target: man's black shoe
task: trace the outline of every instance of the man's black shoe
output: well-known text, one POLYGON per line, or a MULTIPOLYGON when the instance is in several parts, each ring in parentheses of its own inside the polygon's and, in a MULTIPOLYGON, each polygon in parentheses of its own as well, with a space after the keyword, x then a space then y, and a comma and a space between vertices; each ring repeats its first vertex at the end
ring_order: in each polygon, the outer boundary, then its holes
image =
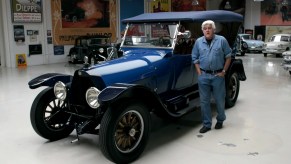
POLYGON ((204 126, 200 129, 199 133, 200 132, 201 133, 205 133, 210 130, 212 129, 204 126))
POLYGON ((221 122, 217 122, 215 126, 215 129, 221 129, 223 127, 223 123, 221 122))

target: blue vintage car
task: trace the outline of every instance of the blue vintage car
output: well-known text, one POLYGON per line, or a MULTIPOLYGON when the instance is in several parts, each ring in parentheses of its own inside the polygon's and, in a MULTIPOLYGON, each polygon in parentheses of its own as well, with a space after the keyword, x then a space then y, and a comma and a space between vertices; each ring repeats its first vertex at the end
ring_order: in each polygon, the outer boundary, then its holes
MULTIPOLYGON (((216 10, 212 11, 174 12, 147 13, 123 20, 127 25, 125 33, 118 53, 122 53, 122 57, 92 66, 85 63, 83 68, 75 71, 74 75, 68 75, 57 73, 44 74, 31 80, 28 84, 31 89, 37 88, 42 86, 46 88, 38 94, 32 105, 30 116, 32 126, 37 134, 49 140, 58 140, 68 136, 75 128, 77 136, 86 133, 99 135, 101 150, 108 159, 116 163, 130 163, 137 159, 145 149, 150 134, 151 120, 151 113, 166 119, 177 119, 194 110, 199 106, 195 100, 199 96, 198 91, 197 76, 191 55, 191 51, 196 38, 202 35, 201 26, 202 21, 211 19, 221 25, 220 34, 226 37, 230 45, 234 45, 238 30, 243 21, 243 16, 229 11, 216 10)), ((242 60, 235 58, 235 51, 231 63, 226 75, 226 107, 234 106, 238 97, 240 85, 240 80, 246 80, 242 60)))

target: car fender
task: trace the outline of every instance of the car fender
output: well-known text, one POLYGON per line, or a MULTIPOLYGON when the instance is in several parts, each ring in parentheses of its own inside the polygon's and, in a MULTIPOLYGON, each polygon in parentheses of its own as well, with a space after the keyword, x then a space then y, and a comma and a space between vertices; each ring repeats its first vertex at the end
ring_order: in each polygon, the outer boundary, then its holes
MULTIPOLYGON (((232 59, 231 65, 230 65, 228 73, 229 72, 236 72, 238 75, 239 80, 244 81, 248 78, 246 77, 243 64, 243 61, 240 59, 232 59)), ((230 73, 227 74, 230 75, 230 73)))
POLYGON ((53 87, 54 85, 57 81, 61 81, 65 84, 71 82, 73 77, 74 76, 64 74, 56 73, 48 73, 37 77, 28 82, 29 87, 32 89, 34 89, 42 86, 46 86, 53 87))
POLYGON ((152 91, 148 88, 144 86, 136 84, 135 84, 116 83, 103 89, 99 95, 98 94, 98 99, 100 104, 104 104, 117 105, 126 99, 132 100, 132 99, 136 100, 140 100, 146 102, 147 105, 149 105, 150 109, 157 108, 164 108, 160 99, 155 92, 152 91))

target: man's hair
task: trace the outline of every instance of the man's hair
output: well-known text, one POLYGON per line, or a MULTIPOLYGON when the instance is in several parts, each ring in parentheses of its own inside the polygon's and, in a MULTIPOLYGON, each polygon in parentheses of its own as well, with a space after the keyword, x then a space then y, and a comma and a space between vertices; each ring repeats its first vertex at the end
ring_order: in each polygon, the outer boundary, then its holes
POLYGON ((203 22, 201 26, 202 31, 204 26, 205 27, 207 25, 211 25, 211 26, 215 31, 216 27, 214 21, 210 20, 207 20, 203 22))

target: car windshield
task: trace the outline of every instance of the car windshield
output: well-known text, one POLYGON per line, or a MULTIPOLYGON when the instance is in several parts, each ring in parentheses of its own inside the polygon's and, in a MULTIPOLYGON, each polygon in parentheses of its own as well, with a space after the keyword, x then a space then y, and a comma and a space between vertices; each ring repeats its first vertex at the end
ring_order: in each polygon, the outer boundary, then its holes
POLYGON ((127 30, 125 31, 125 35, 123 38, 122 46, 127 47, 140 47, 151 48, 155 48, 159 47, 168 48, 172 47, 172 44, 174 40, 174 38, 175 34, 176 36, 178 24, 160 23, 158 24, 132 24, 127 26, 127 30))
POLYGON ((250 35, 243 35, 242 37, 246 40, 251 40, 252 38, 252 36, 250 35))
POLYGON ((277 35, 276 36, 272 36, 270 40, 270 41, 275 42, 283 42, 281 41, 285 42, 288 42, 289 40, 289 36, 285 36, 277 35))
POLYGON ((91 45, 106 44, 110 44, 110 39, 108 38, 92 38, 91 40, 90 38, 89 44, 91 45))

